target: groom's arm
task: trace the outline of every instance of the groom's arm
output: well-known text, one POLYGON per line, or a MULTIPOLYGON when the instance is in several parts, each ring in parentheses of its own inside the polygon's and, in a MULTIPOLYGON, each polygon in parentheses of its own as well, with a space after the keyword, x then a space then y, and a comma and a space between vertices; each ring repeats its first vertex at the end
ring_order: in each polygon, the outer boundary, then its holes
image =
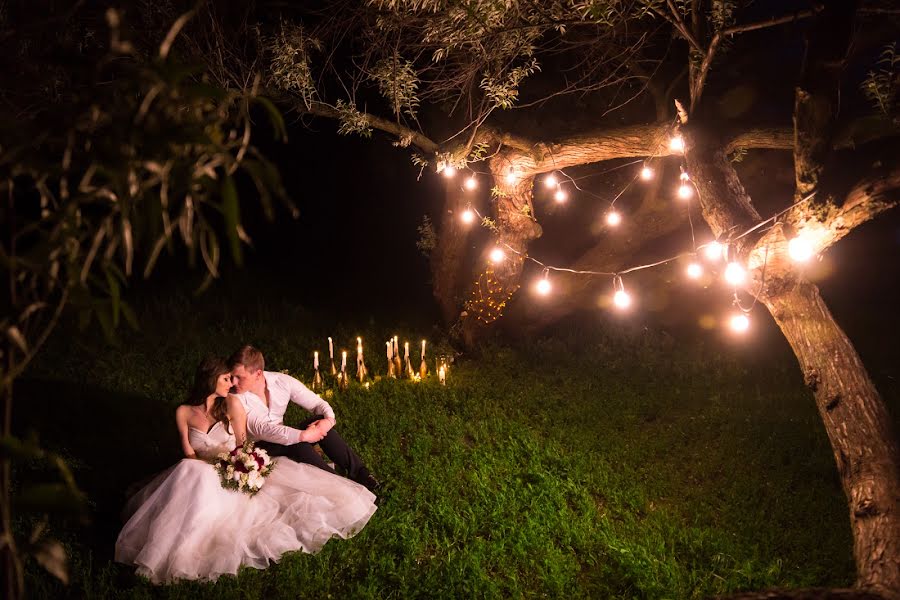
POLYGON ((321 438, 320 432, 300 430, 262 418, 252 406, 247 406, 241 403, 246 412, 246 432, 254 439, 285 445, 291 445, 301 442, 315 443, 321 438))
POLYGON ((313 414, 322 416, 331 421, 328 428, 334 425, 336 421, 334 412, 329 403, 310 390, 296 378, 286 375, 284 375, 290 394, 289 393, 290 400, 313 414))

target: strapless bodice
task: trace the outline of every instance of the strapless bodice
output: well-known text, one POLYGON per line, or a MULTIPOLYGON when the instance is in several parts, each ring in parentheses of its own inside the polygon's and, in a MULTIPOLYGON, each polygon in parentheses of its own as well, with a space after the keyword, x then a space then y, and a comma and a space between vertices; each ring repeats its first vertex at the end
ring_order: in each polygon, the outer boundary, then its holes
POLYGON ((198 457, 206 459, 212 459, 222 452, 230 452, 235 446, 235 438, 233 434, 228 432, 223 422, 220 421, 215 423, 208 432, 204 432, 193 427, 189 427, 189 441, 191 445, 198 457))

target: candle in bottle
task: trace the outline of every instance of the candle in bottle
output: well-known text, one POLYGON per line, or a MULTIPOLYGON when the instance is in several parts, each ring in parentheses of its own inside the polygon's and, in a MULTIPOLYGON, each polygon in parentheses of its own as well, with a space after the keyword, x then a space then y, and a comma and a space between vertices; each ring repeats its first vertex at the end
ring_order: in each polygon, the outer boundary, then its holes
POLYGON ((344 370, 346 369, 347 357, 347 351, 342 351, 342 356, 341 369, 344 370))
POLYGON ((409 359, 409 343, 408 341, 404 343, 405 349, 405 354, 404 358, 407 359, 409 359))
POLYGON ((314 351, 314 369, 318 370, 319 366, 319 362, 318 351, 314 351))
POLYGON ((332 360, 334 359, 333 352, 333 342, 331 337, 328 337, 329 354, 329 358, 332 360))
POLYGON ((422 346, 421 355, 421 359, 424 360, 425 358, 425 353, 426 341, 424 340, 422 340, 422 346))
POLYGON ((390 341, 386 341, 386 352, 387 358, 389 361, 393 358, 392 345, 390 341))

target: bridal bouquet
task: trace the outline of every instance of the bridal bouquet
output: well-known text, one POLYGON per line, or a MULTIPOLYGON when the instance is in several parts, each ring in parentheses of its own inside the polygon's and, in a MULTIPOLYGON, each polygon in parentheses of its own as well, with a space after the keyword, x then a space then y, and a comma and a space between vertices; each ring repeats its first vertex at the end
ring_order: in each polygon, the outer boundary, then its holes
POLYGON ((265 479, 271 472, 274 466, 273 462, 265 450, 261 448, 255 448, 253 443, 249 441, 229 452, 219 454, 214 466, 220 477, 222 486, 227 489, 242 491, 251 495, 256 494, 264 483, 265 479))

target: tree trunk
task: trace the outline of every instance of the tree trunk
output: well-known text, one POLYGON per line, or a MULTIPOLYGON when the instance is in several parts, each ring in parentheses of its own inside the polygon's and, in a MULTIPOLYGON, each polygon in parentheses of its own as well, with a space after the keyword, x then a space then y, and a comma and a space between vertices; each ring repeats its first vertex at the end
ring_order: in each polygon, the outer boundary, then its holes
MULTIPOLYGON (((758 294, 777 322, 793 349, 809 386, 813 392, 836 458, 838 469, 849 503, 858 580, 857 586, 900 599, 900 456, 896 439, 886 407, 875 389, 852 344, 834 320, 814 285, 799 278, 786 255, 786 243, 773 243, 770 235, 760 240, 758 235, 744 237, 730 245, 729 260, 744 260, 748 254, 760 255, 760 243, 769 245, 767 264, 752 264, 755 286, 766 285, 758 294), (765 281, 761 274, 767 268, 765 281)), ((760 221, 732 165, 727 159, 722 141, 701 125, 693 122, 684 131, 687 147, 686 159, 690 175, 697 189, 705 219, 716 235, 725 238, 739 234, 760 221)))
POLYGON ((852 344, 831 315, 814 284, 801 281, 762 298, 797 355, 807 386, 813 391, 818 409, 831 443, 844 491, 848 499, 857 571, 857 586, 900 598, 900 453, 886 406, 876 390, 852 344))
POLYGON ((493 246, 489 245, 481 254, 480 263, 483 267, 479 268, 460 319, 462 339, 465 346, 470 349, 489 331, 502 314, 511 296, 518 290, 529 243, 540 236, 543 231, 533 217, 532 195, 533 177, 524 177, 511 183, 506 177, 515 166, 502 154, 490 161, 491 170, 498 193, 494 212, 495 224, 494 241, 505 253, 505 259, 496 264, 489 261, 488 255, 493 246))
POLYGON ((439 306, 444 323, 451 324, 459 317, 464 290, 464 273, 467 245, 467 230, 461 221, 460 214, 466 207, 467 201, 465 194, 456 181, 451 180, 446 183, 444 204, 440 219, 437 242, 430 259, 434 297, 439 306))

